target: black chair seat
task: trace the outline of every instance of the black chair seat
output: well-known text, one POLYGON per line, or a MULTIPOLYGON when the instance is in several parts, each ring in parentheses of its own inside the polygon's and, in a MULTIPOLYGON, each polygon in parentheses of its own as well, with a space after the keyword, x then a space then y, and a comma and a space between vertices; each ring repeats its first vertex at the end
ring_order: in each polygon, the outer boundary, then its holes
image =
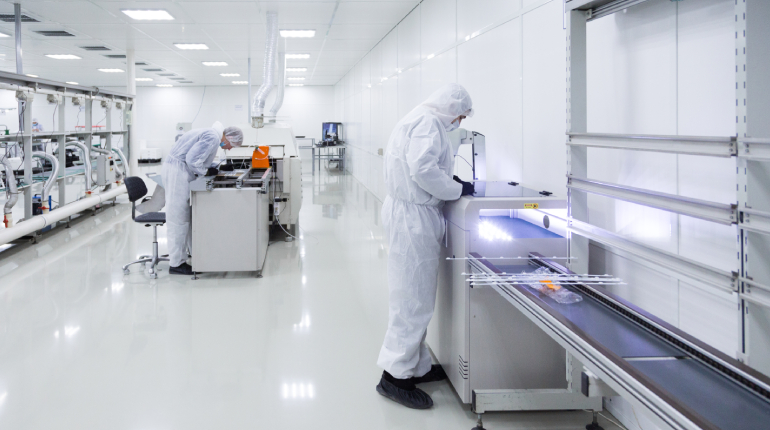
POLYGON ((166 223, 166 212, 150 212, 148 213, 142 214, 135 217, 134 221, 138 223, 166 223))

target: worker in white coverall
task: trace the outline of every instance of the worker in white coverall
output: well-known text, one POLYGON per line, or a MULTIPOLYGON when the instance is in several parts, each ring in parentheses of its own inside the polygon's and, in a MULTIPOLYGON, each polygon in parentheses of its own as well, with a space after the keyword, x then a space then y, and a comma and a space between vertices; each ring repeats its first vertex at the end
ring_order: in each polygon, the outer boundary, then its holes
POLYGON ((388 193, 382 208, 382 217, 389 241, 388 271, 389 295, 389 320, 387 332, 378 358, 378 365, 385 370, 376 388, 379 393, 407 407, 418 409, 430 408, 433 404, 429 395, 415 385, 445 379, 446 375, 440 365, 431 365, 431 357, 425 342, 426 331, 434 311, 441 242, 446 230, 442 210, 445 201, 455 200, 464 195, 473 195, 474 185, 452 176, 456 148, 452 148, 447 132, 456 129, 464 118, 473 114, 471 98, 465 89, 457 84, 447 84, 435 92, 398 122, 390 137, 386 150, 384 174, 388 193))
POLYGON ((210 128, 191 130, 180 137, 173 146, 163 165, 162 174, 166 203, 166 219, 170 270, 170 274, 193 274, 191 266, 186 262, 191 243, 191 209, 189 201, 190 195, 189 183, 199 176, 215 175, 217 170, 212 163, 219 147, 228 150, 243 143, 243 132, 237 127, 224 128, 218 121, 210 128))

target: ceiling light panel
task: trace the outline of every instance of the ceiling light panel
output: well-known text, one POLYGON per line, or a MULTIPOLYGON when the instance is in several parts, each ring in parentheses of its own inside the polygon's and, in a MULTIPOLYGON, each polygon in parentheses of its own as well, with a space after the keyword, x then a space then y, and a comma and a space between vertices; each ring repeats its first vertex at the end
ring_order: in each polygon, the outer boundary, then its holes
POLYGON ((173 87, 173 85, 169 84, 158 84, 155 86, 160 87, 173 87))
POLYGON ((205 66, 212 66, 217 67, 226 66, 229 64, 225 62, 219 62, 205 61, 201 63, 205 66))
POLYGON ((65 84, 75 85, 79 85, 78 82, 68 81, 64 83, 67 83, 65 84))
POLYGON ((238 77, 241 75, 238 73, 221 73, 220 76, 227 77, 238 77))
POLYGON ((101 68, 97 70, 99 71, 107 73, 121 73, 126 72, 122 69, 112 68, 101 68))
POLYGON ((304 84, 289 84, 290 87, 300 87, 304 86, 304 84))
POLYGON ((38 75, 30 74, 26 74, 26 76, 36 78, 40 77, 38 75))
POLYGON ((169 14, 166 10, 127 10, 125 9, 120 11, 134 20, 174 20, 174 17, 169 14))
POLYGON ((288 80, 299 81, 305 80, 305 78, 303 77, 289 77, 288 80))
POLYGON ((62 60, 81 59, 81 57, 75 55, 69 54, 46 54, 45 56, 49 58, 62 60))
POLYGON ((232 81, 233 84, 239 85, 243 85, 248 84, 248 81, 232 81))
POLYGON ((280 30, 281 37, 288 38, 311 38, 315 36, 315 30, 280 30))
POLYGON ((146 82, 153 81, 153 79, 151 78, 136 78, 135 80, 139 82, 146 82))
POLYGON ((0 38, 11 37, 9 34, 7 34, 0 32, 0 38))
POLYGON ((178 49, 187 50, 208 50, 209 48, 206 44, 198 43, 174 43, 174 47, 175 45, 178 49))
POLYGON ((310 58, 310 54, 286 54, 285 58, 288 59, 306 59, 310 58))
POLYGON ((302 68, 290 67, 285 69, 288 72, 306 72, 307 70, 307 68, 302 68))

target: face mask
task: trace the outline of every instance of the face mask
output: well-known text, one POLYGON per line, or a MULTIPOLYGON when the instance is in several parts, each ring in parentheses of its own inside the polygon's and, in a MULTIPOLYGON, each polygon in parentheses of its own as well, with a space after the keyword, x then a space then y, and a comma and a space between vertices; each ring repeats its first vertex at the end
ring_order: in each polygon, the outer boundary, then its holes
POLYGON ((224 142, 220 142, 220 144, 219 144, 221 148, 224 148, 225 147, 225 143, 224 142))

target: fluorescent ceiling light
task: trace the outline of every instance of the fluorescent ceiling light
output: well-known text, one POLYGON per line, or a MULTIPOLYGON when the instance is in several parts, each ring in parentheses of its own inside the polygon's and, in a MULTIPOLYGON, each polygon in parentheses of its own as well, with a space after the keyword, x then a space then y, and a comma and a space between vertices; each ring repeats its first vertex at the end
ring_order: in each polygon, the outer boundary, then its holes
POLYGON ((174 17, 169 14, 166 10, 122 10, 122 12, 131 18, 137 20, 174 20, 174 17))
POLYGON ((238 77, 241 75, 238 73, 221 73, 220 76, 227 77, 238 77))
POLYGON ((135 80, 140 82, 153 81, 153 79, 151 78, 136 78, 135 80))
POLYGON ((311 38, 315 36, 315 30, 280 30, 281 37, 288 38, 311 38))
POLYGON ((109 73, 121 73, 126 72, 122 69, 112 68, 101 68, 97 70, 99 71, 109 73))
POLYGON ((431 59, 435 57, 435 54, 430 54, 425 58, 430 59, 431 59))
POLYGON ((49 58, 62 60, 77 59, 81 59, 81 57, 75 55, 69 54, 46 54, 45 56, 49 58))
POLYGON ((209 48, 206 44, 198 43, 174 43, 175 46, 180 49, 185 50, 208 50, 209 48))
POLYGON ((4 33, 0 33, 0 38, 9 37, 11 36, 9 35, 4 33))
POLYGON ((310 58, 310 54, 286 54, 285 58, 288 59, 306 59, 310 58))
POLYGON ((291 68, 286 68, 286 71, 289 72, 306 72, 307 70, 307 68, 301 68, 303 67, 298 68, 294 67, 295 68, 289 67, 291 68))
POLYGON ((289 77, 288 80, 305 80, 305 78, 303 77, 289 77))
POLYGON ((173 87, 173 85, 169 84, 158 84, 155 86, 160 87, 173 87))
POLYGON ((38 75, 30 74, 26 74, 26 76, 33 77, 35 78, 40 77, 38 75))
POLYGON ((68 81, 65 83, 72 85, 79 85, 78 82, 68 81))
POLYGON ((300 87, 304 86, 304 84, 289 84, 290 87, 300 87))
POLYGON ((217 62, 205 61, 201 63, 205 66, 227 66, 228 64, 229 63, 223 62, 217 62))
POLYGON ((232 81, 233 84, 240 85, 248 84, 248 81, 232 81))

